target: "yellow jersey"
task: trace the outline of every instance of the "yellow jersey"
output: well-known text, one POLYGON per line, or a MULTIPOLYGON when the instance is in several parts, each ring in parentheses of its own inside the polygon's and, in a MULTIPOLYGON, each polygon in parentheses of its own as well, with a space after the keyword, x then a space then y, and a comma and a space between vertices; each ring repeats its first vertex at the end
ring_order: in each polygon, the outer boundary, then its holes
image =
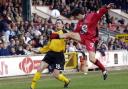
MULTIPOLYGON (((39 51, 42 53, 45 53, 49 51, 60 52, 65 52, 65 44, 66 44, 64 39, 53 39, 49 41, 48 44, 41 48, 40 49, 39 51)), ((63 34, 63 31, 61 30, 58 31, 54 33, 63 34)))

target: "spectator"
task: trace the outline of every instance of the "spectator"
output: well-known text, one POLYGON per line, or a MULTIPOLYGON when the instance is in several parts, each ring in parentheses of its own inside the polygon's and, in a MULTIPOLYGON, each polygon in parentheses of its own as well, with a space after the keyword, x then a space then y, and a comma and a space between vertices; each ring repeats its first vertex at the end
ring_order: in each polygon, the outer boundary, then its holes
POLYGON ((107 45, 103 42, 98 46, 100 46, 98 50, 101 54, 103 56, 105 56, 105 51, 109 50, 108 49, 107 45))
POLYGON ((20 47, 16 50, 16 54, 19 55, 25 55, 25 53, 23 49, 23 46, 18 46, 20 47))
POLYGON ((113 38, 109 38, 108 45, 108 50, 113 50, 113 45, 114 39, 113 38))
POLYGON ((76 52, 77 50, 75 46, 74 45, 74 41, 73 40, 69 40, 69 43, 67 48, 67 52, 76 52))
POLYGON ((70 24, 66 23, 65 26, 65 30, 70 31, 71 31, 70 24))
POLYGON ((10 48, 15 48, 16 43, 14 39, 12 37, 9 41, 10 44, 9 44, 7 48, 10 50, 12 49, 10 48))
POLYGON ((33 55, 34 53, 32 50, 32 46, 30 44, 26 44, 25 46, 24 44, 24 51, 25 55, 33 55))
POLYGON ((9 56, 10 54, 9 50, 8 49, 4 43, 4 41, 0 39, 0 56, 9 56))
POLYGON ((17 55, 16 50, 16 48, 15 47, 11 47, 10 50, 10 55, 17 55))
POLYGON ((119 44, 119 40, 117 39, 115 39, 113 43, 113 50, 119 50, 121 48, 119 44))
POLYGON ((123 32, 127 34, 128 34, 128 24, 127 24, 123 32))

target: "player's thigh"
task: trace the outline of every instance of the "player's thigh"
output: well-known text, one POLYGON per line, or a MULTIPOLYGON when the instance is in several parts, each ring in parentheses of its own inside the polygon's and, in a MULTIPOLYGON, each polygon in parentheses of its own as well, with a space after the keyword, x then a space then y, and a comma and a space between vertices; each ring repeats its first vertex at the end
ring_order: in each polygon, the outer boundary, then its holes
POLYGON ((94 42, 90 41, 92 40, 86 39, 85 38, 84 43, 85 45, 87 50, 91 52, 95 52, 95 49, 94 42))
POLYGON ((44 68, 44 67, 48 67, 51 63, 54 58, 54 54, 50 51, 48 52, 47 53, 43 59, 40 66, 44 68))
POLYGON ((94 51, 88 51, 89 53, 89 60, 94 63, 96 62, 95 53, 94 51))
POLYGON ((60 70, 56 69, 54 69, 53 72, 53 76, 58 77, 60 73, 60 70))
POLYGON ((96 62, 95 55, 95 47, 93 42, 87 39, 86 39, 84 43, 86 47, 87 51, 88 49, 89 55, 89 60, 94 63, 96 62))
MULTIPOLYGON (((52 71, 53 73, 54 69, 63 70, 64 69, 64 65, 65 61, 64 54, 63 52, 50 52, 51 55, 52 53, 51 58, 49 55, 49 60, 47 62, 49 65, 49 69, 51 73, 52 71)), ((45 61, 46 61, 46 60, 45 59, 45 61)))
POLYGON ((55 58, 53 62, 54 66, 54 69, 63 70, 64 69, 65 59, 63 51, 62 53, 60 53, 56 54, 55 58))
POLYGON ((40 65, 37 70, 38 71, 42 72, 42 71, 48 67, 48 63, 44 62, 46 61, 41 61, 40 65))

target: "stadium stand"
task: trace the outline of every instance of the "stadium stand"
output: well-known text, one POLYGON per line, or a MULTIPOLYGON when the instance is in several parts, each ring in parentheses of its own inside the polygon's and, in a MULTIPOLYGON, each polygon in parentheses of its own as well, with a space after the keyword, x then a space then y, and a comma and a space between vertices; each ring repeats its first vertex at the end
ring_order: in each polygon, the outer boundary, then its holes
POLYGON ((107 4, 111 2, 115 3, 115 8, 117 9, 121 9, 121 11, 123 11, 127 13, 128 13, 128 1, 126 0, 102 0, 102 4, 107 4))
MULTIPOLYGON (((65 29, 72 31, 75 25, 77 18, 77 14, 76 16, 75 11, 83 11, 80 13, 86 13, 88 12, 97 10, 97 8, 101 7, 102 3, 107 3, 109 2, 105 2, 99 3, 102 1, 98 0, 66 0, 63 2, 64 0, 33 0, 33 5, 32 10, 33 12, 32 17, 32 21, 24 21, 22 15, 22 9, 21 4, 22 6, 21 0, 16 0, 16 2, 13 1, 13 0, 9 0, 4 3, 0 2, 0 56, 15 55, 19 55, 36 54, 32 49, 40 47, 42 47, 47 41, 46 33, 48 29, 49 30, 54 31, 54 21, 51 20, 50 15, 51 10, 56 8, 56 9, 60 10, 61 14, 61 18, 65 20, 65 29), (39 5, 46 9, 49 13, 45 12, 45 13, 39 10, 39 7, 36 6, 39 5)), ((107 15, 103 17, 99 23, 99 28, 102 29, 100 33, 101 37, 101 41, 99 44, 100 46, 99 49, 103 47, 101 45, 105 45, 105 50, 109 50, 126 49, 128 50, 128 43, 123 40, 124 39, 121 40, 115 39, 114 35, 121 33, 128 33, 128 22, 123 19, 116 18, 113 16, 108 15, 110 14, 105 14, 107 15)), ((114 8, 120 7, 119 4, 114 6, 116 7, 114 8)), ((124 11, 127 10, 126 8, 122 7, 124 11)), ((120 1, 122 0, 118 0, 116 1, 120 1)), ((105 0, 108 1, 110 1, 109 0, 105 0)))

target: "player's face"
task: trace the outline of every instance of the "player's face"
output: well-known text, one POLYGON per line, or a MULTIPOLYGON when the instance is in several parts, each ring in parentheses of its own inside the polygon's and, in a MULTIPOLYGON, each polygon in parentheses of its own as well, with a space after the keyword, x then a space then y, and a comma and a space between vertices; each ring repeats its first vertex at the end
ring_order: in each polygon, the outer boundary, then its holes
POLYGON ((57 21, 56 24, 56 29, 63 29, 63 23, 61 21, 57 21))

